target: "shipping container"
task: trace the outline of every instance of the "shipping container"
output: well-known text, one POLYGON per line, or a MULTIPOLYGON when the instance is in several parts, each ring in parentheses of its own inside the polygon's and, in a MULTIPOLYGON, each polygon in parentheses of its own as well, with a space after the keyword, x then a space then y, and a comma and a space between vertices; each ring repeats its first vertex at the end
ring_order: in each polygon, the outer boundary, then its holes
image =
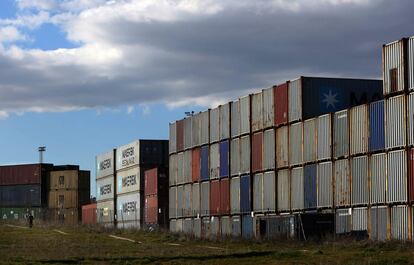
POLYGON ((80 220, 81 214, 78 208, 62 208, 58 209, 49 209, 45 217, 48 221, 49 223, 53 223, 58 225, 73 226, 78 225, 80 220))
POLYGON ((384 100, 374 102, 369 105, 369 151, 376 151, 385 149, 385 123, 384 104, 384 100))
POLYGON ((404 205, 404 206, 400 205, 402 206, 395 206, 391 207, 390 218, 390 225, 391 229, 390 231, 391 239, 394 240, 405 241, 409 240, 409 210, 408 206, 404 205))
POLYGON ((18 185, 0 186, 0 207, 40 207, 46 203, 46 198, 42 198, 42 189, 41 185, 37 184, 33 184, 31 185, 18 185))
POLYGON ((303 138, 303 130, 302 123, 297 123, 289 126, 289 164, 292 166, 301 164, 303 161, 303 144, 302 146, 303 138))
POLYGON ((384 241, 388 238, 387 232, 388 216, 388 208, 385 206, 378 206, 376 207, 371 207, 370 209, 370 213, 369 217, 370 221, 369 230, 369 236, 371 240, 384 241))
POLYGON ((177 176, 178 172, 177 165, 177 159, 178 155, 176 154, 171 154, 169 158, 169 185, 172 186, 176 185, 177 183, 177 176))
POLYGON ((221 105, 220 108, 220 140, 225 140, 230 138, 230 103, 226 103, 228 104, 221 105))
POLYGON ((220 221, 219 217, 212 216, 210 220, 210 230, 209 239, 214 240, 216 240, 220 238, 220 221))
POLYGON ((414 200, 414 148, 410 148, 408 152, 408 173, 407 171, 408 177, 408 189, 409 195, 408 193, 409 198, 409 202, 413 202, 414 200))
POLYGON ((259 132, 252 135, 252 148, 251 146, 252 154, 251 160, 252 164, 252 170, 253 172, 257 172, 263 170, 263 132, 259 132))
POLYGON ((210 204, 209 206, 210 201, 209 196, 210 198, 210 182, 202 182, 200 185, 200 210, 201 216, 205 216, 210 214, 210 204))
POLYGON ((263 89, 263 127, 266 128, 273 127, 274 123, 274 88, 263 89))
POLYGON ((365 206, 364 208, 356 208, 352 209, 352 231, 365 232, 367 233, 368 231, 368 210, 365 206))
POLYGON ((169 190, 169 217, 170 219, 175 218, 177 218, 177 187, 170 187, 169 190))
POLYGON ((173 220, 170 220, 169 228, 171 233, 177 233, 176 226, 176 221, 178 220, 174 219, 171 219, 173 220))
POLYGON ((176 222, 176 232, 178 233, 182 233, 183 231, 183 219, 177 219, 176 222))
POLYGON ((230 199, 231 213, 234 214, 240 213, 240 178, 238 177, 234 177, 230 179, 230 199))
POLYGON ((219 141, 220 135, 220 111, 219 107, 217 107, 210 110, 210 124, 209 128, 210 128, 209 138, 209 142, 212 143, 219 141))
POLYGON ((303 171, 303 167, 296 167, 298 168, 293 168, 291 171, 291 205, 292 210, 295 211, 304 209, 304 188, 303 171))
POLYGON ((192 147, 193 146, 192 139, 192 118, 191 116, 184 118, 184 149, 187 149, 192 147))
POLYGON ((230 172, 232 176, 240 174, 240 138, 235 138, 237 139, 232 139, 230 145, 230 172))
MULTIPOLYGON (((102 178, 107 176, 114 175, 115 171, 115 149, 96 156, 96 179, 102 178)), ((1 166, 0 169, 1 171, 1 166)))
POLYGON ((243 215, 242 218, 242 237, 246 239, 252 239, 254 236, 254 229, 253 231, 254 225, 254 218, 250 215, 243 215))
POLYGON ((117 194, 121 194, 138 191, 141 191, 143 187, 141 185, 141 175, 142 171, 140 167, 136 166, 136 167, 131 168, 117 172, 117 188, 116 192, 117 194))
POLYGON ((192 150, 188 150, 184 152, 184 156, 183 165, 184 183, 188 183, 192 182, 192 150))
POLYGON ((195 216, 200 216, 200 184, 198 183, 193 183, 192 188, 192 207, 191 205, 192 215, 195 216))
POLYGON ((317 124, 317 159, 320 160, 330 159, 331 157, 332 138, 331 129, 331 117, 330 113, 325 115, 321 116, 318 117, 317 124))
POLYGON ((351 203, 351 178, 349 160, 347 159, 343 159, 335 161, 335 205, 336 207, 345 206, 349 206, 351 203))
POLYGON ((405 110, 405 94, 400 96, 392 97, 385 101, 386 111, 385 115, 386 125, 386 148, 389 149, 397 147, 401 147, 405 146, 406 140, 406 133, 405 110))
POLYGON ((289 171, 290 170, 287 169, 283 170, 279 170, 277 173, 277 208, 279 212, 284 211, 289 211, 290 209, 290 190, 289 175, 289 171))
POLYGON ((219 143, 215 143, 210 145, 209 154, 209 175, 210 179, 215 179, 219 178, 220 168, 220 147, 219 143))
POLYGON ((317 183, 318 187, 317 194, 317 207, 320 208, 332 208, 333 204, 332 191, 332 162, 326 162, 322 163, 317 164, 317 183))
POLYGON ((220 182, 220 209, 219 214, 221 215, 225 215, 230 214, 230 182, 228 178, 224 179, 221 179, 220 182))
POLYGON ((210 221, 210 217, 203 217, 201 220, 201 238, 205 239, 209 239, 210 237, 210 229, 211 231, 210 225, 211 227, 210 221))
POLYGON ((348 156, 349 152, 349 127, 348 114, 348 110, 343 110, 345 111, 340 111, 335 113, 334 116, 334 154, 335 158, 338 158, 348 156))
POLYGON ((368 152, 368 105, 361 105, 355 107, 350 110, 350 151, 351 155, 363 154, 368 152))
POLYGON ((408 87, 410 90, 414 90, 414 37, 410 37, 408 40, 408 87))
POLYGON ((192 180, 193 182, 197 182, 200 180, 201 166, 201 149, 199 148, 195 148, 191 150, 192 154, 192 160, 191 158, 192 163, 191 164, 192 168, 191 177, 192 175, 192 180))
POLYGON ((180 218, 184 216, 184 186, 182 185, 178 186, 177 187, 177 217, 180 218))
POLYGON ((240 178, 240 209, 241 213, 247 213, 251 211, 251 188, 250 175, 242 175, 240 178))
POLYGON ((407 105, 408 103, 407 112, 408 110, 406 123, 408 135, 408 145, 413 146, 414 144, 414 93, 409 93, 411 94, 407 95, 407 105))
POLYGON ((229 144, 229 140, 225 140, 221 142, 220 141, 219 154, 220 161, 219 170, 220 170, 219 175, 221 178, 226 177, 228 177, 230 173, 229 170, 230 169, 229 164, 229 151, 230 153, 229 144))
POLYGON ((97 204, 95 203, 91 203, 93 204, 83 205, 82 208, 82 224, 85 225, 95 225, 97 222, 97 204))
POLYGON ((251 153, 250 144, 250 136, 244 136, 240 138, 240 153, 241 151, 240 160, 240 170, 241 174, 248 173, 250 172, 251 153))
POLYGON ((116 153, 117 157, 116 168, 118 170, 122 170, 131 167, 139 165, 147 165, 154 166, 161 165, 165 164, 168 158, 168 140, 138 140, 130 143, 117 148, 116 153))
POLYGON ((105 201, 98 201, 97 204, 97 222, 98 224, 102 224, 106 226, 113 226, 114 222, 114 214, 115 216, 114 207, 114 201, 112 200, 109 200, 105 201))
POLYGON ((387 175, 386 177, 387 155, 384 153, 378 153, 380 154, 375 154, 370 157, 370 201, 371 205, 377 204, 381 204, 386 202, 386 187, 387 175))
POLYGON ((277 168, 283 168, 289 166, 289 126, 285 126, 277 129, 276 130, 276 158, 277 168))
POLYGON ((242 135, 245 134, 250 133, 250 123, 251 119, 250 112, 251 107, 250 106, 250 96, 245 96, 241 98, 240 99, 240 132, 242 135))
POLYGON ((97 197, 97 201, 100 201, 114 198, 114 191, 115 193, 114 186, 114 178, 113 176, 110 176, 96 180, 96 187, 97 191, 96 193, 97 197))
POLYGON ((238 99, 237 101, 233 101, 231 104, 231 122, 230 120, 231 128, 231 136, 232 138, 237 137, 240 135, 240 118, 241 120, 240 113, 240 102, 238 99))
POLYGON ((252 110, 251 117, 251 124, 252 132, 258 131, 263 129, 263 94, 264 93, 260 92, 258 93, 252 94, 251 99, 251 112, 252 110))
POLYGON ((307 209, 312 209, 317 207, 317 165, 315 164, 312 164, 304 166, 304 208, 307 209))
POLYGON ((200 179, 201 181, 208 180, 209 180, 209 148, 208 146, 204 146, 202 147, 201 148, 201 170, 200 179))
POLYGON ((289 122, 291 122, 298 121, 302 119, 302 80, 303 79, 299 78, 297 79, 289 82, 288 85, 288 100, 289 110, 288 114, 289 122))
POLYGON ((263 173, 258 173, 253 176, 253 211, 258 212, 262 212, 264 211, 263 202, 263 198, 264 194, 263 189, 263 173))
POLYGON ((405 90, 405 68, 404 64, 406 63, 404 59, 405 40, 399 40, 401 41, 396 41, 383 46, 383 72, 384 86, 383 91, 384 95, 390 94, 405 90))
POLYGON ((192 200, 193 202, 192 193, 192 184, 187 184, 185 185, 184 186, 184 191, 183 189, 184 194, 183 199, 183 216, 186 217, 190 217, 193 215, 192 212, 192 200))
POLYGON ((276 210, 276 179, 274 170, 269 172, 265 172, 263 176, 263 209, 266 211, 272 211, 272 212, 276 210))
POLYGON ((351 208, 347 208, 349 209, 337 209, 336 212, 336 234, 345 234, 351 232, 352 226, 352 213, 351 208))
POLYGON ((241 230, 242 224, 241 217, 239 216, 233 216, 231 217, 232 235, 234 237, 240 237, 242 233, 241 230))
POLYGON ((275 169, 275 161, 276 163, 275 154, 275 133, 274 129, 272 129, 264 131, 263 136, 263 156, 264 154, 263 161, 263 168, 264 170, 268 170, 275 169))
POLYGON ((177 160, 177 179, 176 183, 179 185, 185 183, 184 168, 184 152, 179 152, 181 153, 178 153, 176 158, 177 160))
POLYGON ((169 154, 175 153, 176 151, 177 142, 176 139, 176 123, 174 122, 169 124, 169 154))
POLYGON ((225 239, 226 238, 231 236, 232 232, 231 218, 228 216, 222 216, 220 219, 221 236, 225 239))
POLYGON ((200 146, 201 140, 201 127, 202 129, 201 122, 201 114, 199 113, 192 115, 192 143, 193 147, 195 147, 200 146))
POLYGON ((176 151, 179 152, 184 150, 184 120, 180 120, 176 121, 176 151))
POLYGON ((356 157, 352 158, 351 163, 352 178, 351 176, 352 183, 352 205, 367 205, 369 201, 368 200, 369 196, 368 185, 368 156, 362 156, 360 157, 356 157))
POLYGON ((201 238, 201 231, 202 227, 201 222, 201 218, 194 218, 193 221, 193 235, 197 238, 201 238))
POLYGON ((189 218, 187 218, 183 220, 183 233, 187 235, 191 235, 193 231, 193 219, 189 218))
POLYGON ((147 225, 152 225, 150 224, 156 225, 158 222, 158 209, 159 211, 158 204, 158 200, 157 195, 147 195, 149 196, 145 196, 144 218, 144 223, 147 225))
POLYGON ((49 191, 48 196, 48 208, 79 208, 81 207, 80 198, 78 192, 78 190, 67 190, 63 189, 61 190, 53 190, 49 191))
POLYGON ((219 180, 215 180, 210 182, 210 215, 218 215, 220 212, 220 184, 219 180))
POLYGON ((209 140, 209 110, 202 112, 199 114, 200 132, 200 140, 199 144, 201 145, 208 144, 209 140))
MULTIPOLYGON (((85 171, 79 170, 78 165, 73 167, 69 167, 65 169, 59 169, 50 171, 49 176, 49 189, 69 189, 88 190, 89 192, 90 186, 90 171, 85 171)), ((88 198, 89 200, 89 195, 88 198)))
POLYGON ((398 151, 393 151, 388 153, 387 162, 387 202, 391 203, 396 202, 408 202, 407 189, 407 158, 405 150, 400 150, 398 151))
POLYGON ((288 82, 287 82, 280 85, 274 87, 274 105, 275 111, 274 109, 275 121, 274 123, 276 127, 277 126, 283 125, 288 123, 288 113, 289 109, 288 102, 288 82))
POLYGON ((260 218, 259 223, 260 233, 260 237, 267 239, 274 240, 280 240, 278 241, 296 239, 297 231, 297 219, 295 215, 284 215, 282 216, 273 216, 266 218, 260 218))
POLYGON ((317 119, 315 118, 313 119, 307 120, 303 122, 303 160, 305 163, 308 162, 315 162, 317 159, 317 119))

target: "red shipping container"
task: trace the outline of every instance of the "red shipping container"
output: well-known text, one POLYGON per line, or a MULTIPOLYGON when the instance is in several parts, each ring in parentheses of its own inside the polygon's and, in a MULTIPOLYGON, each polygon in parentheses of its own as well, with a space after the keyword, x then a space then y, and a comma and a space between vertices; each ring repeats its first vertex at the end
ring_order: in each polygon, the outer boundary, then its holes
POLYGON ((261 171, 263 167, 262 165, 263 155, 263 134, 264 133, 261 132, 253 134, 252 139, 252 171, 255 172, 261 171))
POLYGON ((198 182, 200 178, 200 156, 201 150, 200 148, 196 148, 192 150, 192 181, 194 182, 198 182))
POLYGON ((274 112, 275 126, 283 125, 288 123, 288 83, 285 83, 274 87, 274 112))
POLYGON ((91 225, 96 224, 97 216, 96 210, 97 208, 97 204, 95 203, 93 204, 83 205, 82 208, 82 224, 87 225, 91 225))
POLYGON ((176 122, 176 141, 177 147, 176 145, 177 152, 183 151, 184 147, 184 120, 180 120, 176 122))
POLYGON ((146 196, 145 199, 145 220, 144 220, 146 224, 157 224, 158 220, 158 197, 156 196, 146 196))
POLYGON ((409 200, 410 202, 414 202, 414 148, 411 148, 408 153, 408 192, 409 200))
POLYGON ((38 184, 42 183, 42 167, 44 172, 53 165, 45 164, 42 165, 38 164, 29 164, 25 165, 20 165, 0 166, 0 185, 15 185, 38 184))
POLYGON ((220 211, 220 182, 217 180, 210 182, 210 214, 213 215, 218 215, 220 211))
POLYGON ((155 195, 157 194, 158 178, 158 169, 156 168, 152 168, 154 169, 146 170, 144 174, 145 176, 145 196, 151 195, 155 195))
POLYGON ((221 215, 225 215, 230 214, 230 186, 228 177, 220 180, 220 213, 221 215))

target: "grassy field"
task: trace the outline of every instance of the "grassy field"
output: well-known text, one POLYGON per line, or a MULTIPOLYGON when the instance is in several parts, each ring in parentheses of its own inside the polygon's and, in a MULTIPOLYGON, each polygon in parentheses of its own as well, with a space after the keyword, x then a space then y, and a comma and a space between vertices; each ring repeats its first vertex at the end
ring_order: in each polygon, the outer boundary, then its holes
POLYGON ((256 264, 401 264, 414 264, 414 247, 409 244, 404 245, 396 243, 376 244, 364 241, 358 242, 347 240, 321 243, 311 242, 248 242, 240 241, 210 242, 191 240, 179 235, 172 235, 167 233, 132 231, 114 231, 95 228, 77 227, 37 227, 30 229, 22 227, 0 223, 0 264, 7 264, 256 264))

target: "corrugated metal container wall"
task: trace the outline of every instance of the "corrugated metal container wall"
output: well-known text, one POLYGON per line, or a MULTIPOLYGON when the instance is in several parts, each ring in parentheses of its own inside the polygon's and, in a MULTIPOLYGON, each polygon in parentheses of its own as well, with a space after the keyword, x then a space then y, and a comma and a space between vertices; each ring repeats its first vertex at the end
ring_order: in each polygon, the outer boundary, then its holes
POLYGON ((201 216, 209 215, 210 209, 209 203, 210 187, 210 182, 202 182, 200 187, 200 210, 201 216))
POLYGON ((145 202, 144 219, 144 223, 147 224, 158 224, 158 209, 159 211, 158 202, 158 197, 155 195, 150 195, 145 197, 145 202))
POLYGON ((385 150, 385 127, 384 104, 384 100, 371 103, 369 107, 369 128, 370 126, 369 135, 369 151, 385 150))
POLYGON ((350 184, 350 168, 348 159, 342 159, 344 160, 339 160, 335 161, 335 205, 338 206, 349 206, 350 204, 351 193, 350 184))
POLYGON ((370 204, 372 205, 376 204, 385 203, 386 195, 386 179, 387 181, 386 172, 386 166, 387 164, 386 159, 387 157, 385 153, 381 153, 379 154, 375 154, 370 157, 370 204))
POLYGON ((250 96, 247 96, 240 98, 240 132, 241 134, 245 134, 250 132, 250 118, 251 120, 250 113, 250 96))
POLYGON ((386 108, 386 148, 391 149, 389 148, 400 147, 405 146, 406 141, 405 108, 405 95, 400 95, 402 96, 392 97, 386 100, 385 104, 386 108))
POLYGON ((183 233, 187 235, 191 235, 193 230, 193 219, 189 218, 187 218, 183 220, 183 233))
MULTIPOLYGON (((114 151, 112 150, 110 151, 105 153, 97 156, 96 159, 96 177, 97 179, 111 175, 113 175, 115 170, 114 151)), ((37 167, 31 170, 34 172, 38 172, 39 169, 37 167)), ((1 185, 9 185, 6 183, 2 183, 0 182, 1 185)), ((1 167, 0 169, 0 173, 1 171, 4 167, 1 167)), ((1 177, 0 180, 1 182, 1 177)))
POLYGON ((187 149, 192 147, 193 146, 192 139, 192 117, 188 117, 184 119, 184 148, 187 149))
POLYGON ((215 144, 210 145, 210 156, 209 154, 210 162, 210 179, 215 179, 219 177, 220 169, 220 151, 219 153, 220 148, 218 147, 220 147, 219 143, 215 143, 215 144))
POLYGON ((213 240, 217 240, 220 236, 220 219, 217 217, 212 216, 210 220, 210 230, 209 239, 213 240))
POLYGON ((231 213, 234 214, 240 213, 240 179, 239 177, 235 177, 230 179, 230 199, 231 213))
POLYGON ((250 185, 251 187, 250 180, 250 175, 244 175, 240 177, 240 210, 242 213, 246 213, 251 211, 251 192, 250 185))
POLYGON ((233 101, 231 104, 231 122, 230 120, 231 126, 231 136, 232 138, 236 137, 240 135, 240 101, 236 100, 238 101, 233 101))
POLYGON ((221 179, 220 184, 220 210, 219 214, 224 215, 230 214, 230 181, 227 177, 226 179, 221 179))
POLYGON ((349 125, 348 118, 348 110, 343 110, 345 111, 336 112, 334 115, 334 152, 335 158, 343 157, 348 155, 349 151, 349 132, 348 123, 349 125))
POLYGON ((289 166, 289 126, 285 126, 277 129, 276 130, 276 158, 277 168, 281 168, 289 166))
POLYGON ((264 196, 263 189, 263 173, 258 173, 260 174, 255 174, 253 177, 253 210, 257 212, 262 212, 264 208, 263 205, 263 194, 264 196))
POLYGON ((177 187, 171 187, 169 190, 169 217, 170 219, 178 217, 177 216, 177 187))
POLYGON ((409 188, 408 186, 409 194, 409 202, 413 202, 414 200, 414 148, 412 148, 409 150, 408 159, 408 182, 409 188))
POLYGON ((210 224, 210 217, 203 217, 201 220, 201 238, 205 239, 209 239, 210 235, 210 229, 211 231, 210 224))
POLYGON ((177 121, 176 122, 176 151, 178 152, 183 151, 184 147, 184 120, 179 120, 177 121))
POLYGON ((200 184, 198 183, 194 183, 192 186, 192 207, 191 205, 192 211, 192 215, 194 216, 198 216, 200 213, 200 184))
POLYGON ((97 204, 95 203, 91 204, 85 205, 82 206, 82 224, 85 225, 92 225, 96 224, 97 220, 97 204))
POLYGON ((208 146, 205 146, 201 147, 201 172, 200 179, 201 181, 210 179, 209 178, 209 148, 208 146))
POLYGON ((169 124, 169 154, 175 153, 176 151, 176 144, 177 146, 176 137, 176 123, 174 122, 169 124))
POLYGON ((320 160, 330 159, 331 157, 331 146, 332 142, 331 129, 331 115, 327 114, 322 116, 318 117, 317 126, 317 159, 320 160))
POLYGON ((250 239, 253 238, 254 234, 253 233, 253 220, 252 216, 248 215, 243 215, 242 218, 242 237, 246 239, 250 239))
POLYGON ((297 121, 302 119, 302 78, 300 78, 293 81, 289 82, 288 86, 289 88, 288 95, 289 113, 288 111, 289 122, 292 122, 297 121))
POLYGON ((239 216, 232 216, 231 218, 232 232, 232 236, 235 237, 240 237, 241 235, 241 225, 242 227, 241 221, 241 217, 239 216))
POLYGON ((177 219, 176 222, 176 232, 178 233, 182 233, 183 231, 183 219, 177 219))
POLYGON ((323 208, 327 207, 332 208, 333 204, 332 191, 332 162, 326 162, 318 164, 317 169, 317 176, 318 174, 317 182, 318 186, 317 195, 317 207, 319 208, 323 208))
POLYGON ((273 126, 274 124, 274 88, 263 89, 263 124, 264 128, 268 128, 273 126))
POLYGON ((414 93, 410 93, 407 97, 407 105, 408 103, 407 109, 408 113, 407 114, 407 121, 408 137, 408 145, 414 145, 414 93))
POLYGON ((272 129, 264 131, 263 136, 263 143, 264 141, 263 148, 263 155, 264 153, 263 162, 263 169, 266 170, 274 169, 276 160, 275 159, 275 136, 274 129, 272 129))
POLYGON ((293 211, 300 210, 304 209, 304 188, 303 171, 303 167, 292 168, 291 173, 291 207, 293 211))
POLYGON ((112 224, 112 223, 114 220, 114 202, 113 200, 109 200, 111 201, 97 202, 97 223, 107 223, 112 224))
POLYGON ((210 131, 209 135, 210 139, 210 143, 213 143, 219 141, 220 132, 220 128, 219 126, 220 122, 219 107, 215 108, 210 110, 210 131))
POLYGON ((317 158, 317 136, 316 125, 317 119, 311 119, 303 122, 303 159, 305 163, 308 162, 315 162, 317 158))
POLYGON ((407 193, 407 158, 405 150, 400 150, 398 151, 393 151, 388 153, 387 162, 387 175, 388 173, 387 182, 387 202, 407 202, 408 198, 407 193))
POLYGON ((252 135, 252 158, 251 156, 252 164, 252 171, 255 172, 261 171, 263 168, 263 132, 259 132, 252 135))
POLYGON ((200 180, 201 166, 201 149, 199 148, 195 148, 191 150, 192 154, 192 165, 191 163, 192 169, 191 175, 192 177, 192 181, 195 182, 199 181, 200 180))
POLYGON ((102 178, 97 180, 96 182, 97 196, 97 201, 105 200, 114 198, 114 178, 113 176, 109 176, 109 177, 102 178))
POLYGON ((289 163, 291 166, 301 164, 303 161, 303 147, 302 143, 303 135, 302 136, 303 130, 302 123, 297 123, 289 126, 289 163))
POLYGON ((253 94, 251 99, 252 101, 251 112, 252 110, 251 117, 251 122, 252 132, 258 131, 263 129, 263 94, 264 93, 260 92, 259 93, 253 94))
POLYGON ((348 208, 350 209, 337 209, 336 212, 336 234, 343 234, 348 233, 351 231, 352 225, 351 214, 350 210, 352 209, 348 208))
POLYGON ((356 208, 352 209, 352 231, 368 231, 368 210, 365 206, 364 208, 356 208))
POLYGON ((193 221, 193 235, 197 238, 201 238, 201 218, 194 218, 193 221))
POLYGON ((26 207, 28 208, 33 207, 40 207, 42 198, 41 194, 42 190, 41 189, 41 185, 22 185, 4 186, 0 186, 0 207, 26 207))
POLYGON ((412 90, 414 89, 414 37, 410 37, 408 41, 408 87, 411 91, 412 90))
POLYGON ((117 172, 117 188, 116 193, 118 194, 122 194, 130 192, 139 191, 141 190, 141 169, 138 167, 134 167, 129 169, 121 171, 122 172, 117 172))
POLYGON ((117 219, 119 222, 118 227, 140 227, 141 213, 140 214, 141 204, 140 206, 141 198, 141 194, 138 192, 134 193, 131 193, 123 195, 117 196, 117 219))
POLYGON ((277 174, 277 207, 278 211, 289 211, 290 209, 290 190, 289 175, 289 171, 290 170, 287 169, 283 170, 279 170, 277 174))
POLYGON ((230 155, 230 171, 232 176, 240 174, 240 138, 235 138, 237 139, 232 139, 230 145, 231 152, 230 155))
POLYGON ((144 185, 145 196, 152 195, 156 195, 158 192, 158 177, 159 175, 158 168, 152 168, 154 169, 145 170, 144 174, 145 178, 145 187, 144 185))
POLYGON ((317 165, 315 164, 312 164, 304 166, 304 208, 307 209, 312 209, 317 207, 317 165))
POLYGON ((274 113, 275 117, 275 126, 279 126, 285 124, 287 124, 288 120, 288 83, 284 83, 275 87, 274 92, 274 105, 275 109, 274 113))
POLYGON ((201 129, 201 124, 200 113, 196 114, 192 117, 192 141, 193 147, 199 146, 200 145, 201 129))
POLYGON ((405 87, 404 58, 403 60, 404 46, 404 42, 401 40, 383 46, 383 64, 384 92, 384 96, 394 92, 403 91, 405 87))
POLYGON ((241 154, 240 167, 240 171, 242 174, 245 173, 249 173, 250 171, 250 156, 251 158, 250 151, 250 136, 245 136, 240 138, 240 146, 241 154))
POLYGON ((269 211, 275 211, 276 209, 276 193, 275 188, 276 190, 276 185, 275 180, 276 180, 274 171, 270 171, 272 172, 266 172, 264 173, 263 182, 263 206, 264 210, 269 211))
POLYGON ((182 152, 177 154, 177 184, 183 184, 184 182, 184 152, 182 152))
POLYGON ((228 104, 221 105, 220 108, 220 140, 225 140, 230 138, 230 103, 226 103, 228 104))
POLYGON ((219 180, 215 180, 210 182, 210 215, 215 215, 219 214, 220 210, 220 184, 219 180))
POLYGON ((388 209, 385 205, 380 207, 371 207, 370 212, 369 218, 370 220, 370 225, 369 236, 371 240, 385 241, 387 238, 388 209))
POLYGON ((177 186, 177 216, 178 218, 183 217, 184 203, 184 187, 182 184, 181 186, 177 186))
POLYGON ((227 237, 231 236, 232 231, 231 220, 229 216, 224 216, 220 218, 221 230, 221 234, 223 238, 227 238, 227 237))
MULTIPOLYGON (((0 166, 0 185, 15 185, 36 184, 40 184, 42 181, 42 168, 40 164, 30 164, 26 165, 18 165, 0 166)), ((113 164, 109 162, 108 164, 102 162, 102 166, 105 168, 112 167, 113 164)), ((110 175, 114 172, 108 171, 112 173, 106 174, 100 174, 100 177, 110 175)), ((100 163, 97 163, 97 172, 99 169, 100 163)))
POLYGON ((350 151, 351 155, 362 154, 368 152, 368 105, 361 105, 356 107, 355 107, 350 110, 350 151))
POLYGON ((408 206, 393 206, 395 207, 391 207, 390 225, 391 229, 390 233, 391 235, 391 239, 395 240, 406 241, 409 239, 409 211, 408 206))
POLYGON ((170 224, 169 226, 170 232, 174 233, 178 232, 176 230, 176 221, 177 220, 174 219, 170 220, 170 224))
POLYGON ((229 140, 225 140, 225 141, 220 142, 219 158, 220 158, 219 172, 220 174, 219 175, 221 178, 226 177, 228 177, 230 173, 229 170, 229 140))
POLYGON ((188 150, 184 152, 183 170, 184 176, 184 181, 185 183, 189 183, 192 182, 192 150, 188 150))
POLYGON ((192 193, 192 184, 187 184, 185 185, 184 186, 184 201, 183 210, 184 208, 183 214, 185 217, 189 217, 192 216, 192 200, 193 202, 192 193))
POLYGON ((200 145, 203 145, 208 143, 209 141, 209 111, 204 111, 199 114, 200 124, 200 145))
POLYGON ((351 162, 352 174, 351 181, 352 179, 352 205, 363 205, 368 204, 369 191, 368 190, 368 156, 362 156, 360 157, 356 157, 352 158, 351 162))

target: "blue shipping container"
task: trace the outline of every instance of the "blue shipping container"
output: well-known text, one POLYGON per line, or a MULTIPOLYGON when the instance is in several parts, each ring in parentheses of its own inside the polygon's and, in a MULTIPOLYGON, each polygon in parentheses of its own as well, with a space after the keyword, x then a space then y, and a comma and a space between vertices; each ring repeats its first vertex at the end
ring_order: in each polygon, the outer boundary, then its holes
POLYGON ((229 175, 229 141, 227 140, 220 142, 220 146, 219 150, 220 154, 220 177, 228 177, 229 175))
POLYGON ((383 99, 382 81, 378 80, 350 79, 334 78, 302 77, 302 118, 307 119, 333 112, 346 109, 355 106, 383 99))
POLYGON ((240 210, 242 213, 246 213, 251 211, 250 189, 250 175, 242 175, 240 179, 240 210))
POLYGON ((202 181, 205 180, 209 180, 209 165, 208 161, 209 155, 209 150, 208 146, 205 146, 201 147, 201 160, 200 171, 201 169, 200 175, 201 175, 200 177, 202 181))
POLYGON ((304 205, 305 209, 309 209, 316 208, 317 206, 317 183, 316 179, 317 171, 317 165, 315 164, 312 164, 304 166, 304 205))
POLYGON ((0 186, 0 207, 37 207, 41 206, 41 185, 16 185, 14 186, 0 186))
POLYGON ((371 103, 369 107, 369 131, 370 129, 369 138, 369 151, 385 150, 385 143, 384 108, 384 100, 371 103))
POLYGON ((250 216, 252 215, 243 215, 242 218, 242 237, 248 239, 252 238, 253 236, 253 218, 250 216))

